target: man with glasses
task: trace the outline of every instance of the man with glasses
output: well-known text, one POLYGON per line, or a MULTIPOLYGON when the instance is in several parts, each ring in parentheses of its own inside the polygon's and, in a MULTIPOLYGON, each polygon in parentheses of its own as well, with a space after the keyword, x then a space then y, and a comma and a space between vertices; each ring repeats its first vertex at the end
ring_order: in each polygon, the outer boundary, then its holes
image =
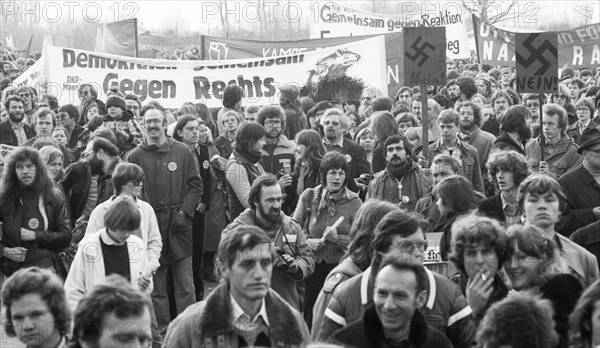
POLYGON ((33 118, 34 114, 38 109, 35 99, 36 93, 31 87, 23 86, 17 89, 16 95, 20 96, 23 100, 25 117, 24 118, 26 123, 33 126, 35 121, 33 118))
POLYGON ((595 111, 594 105, 591 99, 583 98, 577 102, 575 108, 578 121, 569 126, 566 131, 569 136, 574 140, 577 145, 580 145, 580 139, 581 135, 585 130, 590 129, 596 128, 599 126, 592 118, 595 111))
MULTIPOLYGON (((266 143, 263 147, 263 155, 260 162, 266 172, 274 175, 279 178, 279 184, 286 193, 286 197, 292 198, 293 191, 287 192, 291 186, 292 180, 291 172, 295 164, 295 154, 296 144, 288 139, 283 133, 286 126, 286 115, 284 110, 278 105, 267 105, 260 108, 257 114, 256 122, 265 128, 265 133, 266 143)), ((290 214, 294 210, 287 207, 284 207, 284 211, 290 214)))
POLYGON ((367 159, 366 153, 363 147, 349 139, 345 138, 344 134, 350 125, 349 118, 341 111, 335 108, 331 108, 326 110, 321 118, 320 123, 323 128, 324 136, 323 141, 327 151, 337 151, 344 155, 349 167, 349 171, 347 179, 347 188, 354 192, 358 192, 358 186, 354 180, 364 174, 371 174, 371 166, 367 159))
POLYGON ((541 130, 539 118, 540 118, 540 113, 539 109, 540 103, 539 98, 539 94, 535 93, 525 93, 523 96, 523 104, 529 109, 531 113, 530 118, 530 128, 532 132, 533 137, 536 137, 540 135, 541 130))
POLYGON ((145 174, 146 182, 143 189, 148 201, 155 211, 164 246, 161 253, 160 265, 154 276, 155 285, 152 297, 160 332, 164 333, 171 319, 169 296, 174 300, 176 307, 175 313, 180 314, 189 306, 196 302, 192 271, 193 238, 191 221, 202 195, 203 186, 198 167, 192 153, 186 145, 168 137, 165 132, 167 125, 166 115, 158 109, 149 109, 144 115, 144 121, 147 137, 145 141, 130 152, 127 160, 140 166, 145 174), (168 294, 166 282, 168 274, 173 276, 174 293, 168 294))
MULTIPOLYGON (((317 336, 319 341, 325 341, 336 331, 359 320, 367 309, 373 302, 375 276, 378 272, 381 264, 390 258, 396 258, 405 262, 421 264, 427 245, 422 227, 423 221, 414 215, 399 211, 394 211, 387 214, 376 226, 371 243, 374 249, 374 255, 370 267, 362 273, 340 284, 335 291, 326 311, 317 336)), ((470 307, 458 286, 443 276, 426 269, 427 277, 426 287, 427 295, 425 305, 421 310, 429 325, 445 334, 456 348, 468 347, 472 345, 476 328, 472 319, 470 307)))
POLYGON ((529 165, 533 170, 558 177, 580 164, 582 160, 581 156, 577 152, 577 146, 573 141, 566 133, 568 123, 566 110, 556 104, 547 104, 543 106, 543 117, 542 130, 543 136, 539 136, 526 144, 525 152, 529 165), (543 154, 543 161, 541 142, 544 141, 543 154))
POLYGON ((217 121, 218 131, 219 135, 224 133, 226 131, 226 127, 224 123, 224 117, 228 112, 233 111, 240 115, 239 121, 243 118, 242 113, 243 115, 242 106, 242 101, 245 95, 243 88, 237 85, 233 84, 228 86, 223 90, 222 99, 223 107, 219 111, 217 117, 217 121))
POLYGON ((567 237, 576 230, 583 227, 600 220, 600 129, 595 128, 593 129, 585 130, 580 140, 580 145, 577 152, 583 156, 583 162, 560 177, 559 182, 563 189, 567 199, 567 209, 562 215, 561 221, 556 226, 558 232, 567 237))

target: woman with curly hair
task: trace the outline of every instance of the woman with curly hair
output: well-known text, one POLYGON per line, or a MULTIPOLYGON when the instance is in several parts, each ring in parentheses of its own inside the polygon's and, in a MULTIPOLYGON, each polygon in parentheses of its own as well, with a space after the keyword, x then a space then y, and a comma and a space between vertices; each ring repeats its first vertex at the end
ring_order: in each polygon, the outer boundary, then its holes
POLYGON ((67 304, 62 280, 52 271, 36 267, 32 267, 19 270, 6 280, 2 288, 2 303, 5 308, 4 328, 8 336, 15 336, 28 347, 56 347, 60 348, 68 346, 68 334, 70 330, 71 313, 67 304))
POLYGON ((514 151, 499 151, 491 154, 486 165, 488 169, 489 176, 492 183, 499 191, 498 193, 481 201, 478 208, 480 213, 500 221, 506 227, 521 223, 520 218, 522 215, 518 207, 518 189, 520 185, 530 173, 526 157, 514 151))
POLYGON ((488 308, 494 303, 506 297, 508 293, 508 289, 500 273, 503 264, 506 256, 506 237, 504 229, 496 220, 486 217, 471 214, 456 221, 451 229, 455 239, 453 251, 449 258, 456 266, 460 272, 449 278, 460 287, 472 310, 473 317, 476 323, 480 322, 488 308))
POLYGON ((46 168, 38 151, 29 147, 15 149, 11 154, 4 171, 2 184, 0 190, 0 219, 3 223, 0 244, 0 252, 4 258, 0 266, 2 273, 9 276, 19 269, 34 266, 52 269, 62 276, 66 275, 58 255, 62 251, 68 246, 71 240, 70 222, 67 210, 66 200, 48 176, 46 168))
POLYGON ((540 228, 532 225, 513 225, 507 232, 507 256, 504 266, 514 289, 518 291, 529 291, 541 294, 542 297, 551 301, 555 312, 554 318, 560 343, 557 347, 568 347, 568 319, 575 306, 578 299, 584 289, 578 279, 569 273, 568 267, 555 240, 548 238, 540 228))

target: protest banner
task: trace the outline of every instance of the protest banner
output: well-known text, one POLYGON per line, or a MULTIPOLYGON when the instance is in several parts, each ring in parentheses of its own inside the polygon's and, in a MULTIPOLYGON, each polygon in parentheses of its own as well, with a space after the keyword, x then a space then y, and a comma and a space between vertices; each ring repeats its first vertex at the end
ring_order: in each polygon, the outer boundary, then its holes
MULTIPOLYGON (((133 93, 144 103, 154 99, 169 108, 179 108, 183 102, 201 102, 211 107, 222 107, 223 90, 229 84, 239 84, 245 91, 244 104, 264 105, 278 102, 278 87, 292 84, 301 88, 309 95, 318 95, 326 83, 342 78, 361 89, 365 86, 374 86, 387 93, 384 38, 380 36, 325 49, 273 58, 260 58, 220 61, 180 61, 134 58, 46 45, 41 60, 43 66, 40 79, 27 79, 28 71, 16 80, 15 84, 27 84, 38 89, 42 87, 49 93, 56 96, 60 105, 71 103, 78 104, 77 90, 82 83, 89 83, 95 86, 99 94, 98 98, 103 99, 111 87, 117 86, 123 94, 133 93)), ((327 86, 336 88, 334 82, 327 86)))
MULTIPOLYGON (((426 28, 420 27, 418 28, 406 28, 404 31, 404 70, 405 82, 408 84, 419 85, 423 92, 421 95, 422 111, 422 136, 423 144, 428 144, 428 133, 429 129, 427 93, 426 93, 428 84, 437 86, 445 84, 446 76, 446 52, 445 48, 446 38, 446 29, 443 27, 426 28)), ((423 146, 423 154, 427 159, 428 151, 428 146, 423 146)))
MULTIPOLYGON (((566 64, 575 68, 589 68, 598 66, 600 63, 600 22, 570 30, 554 32, 557 36, 558 46, 558 65, 562 67, 566 64)), ((515 36, 516 32, 499 28, 481 21, 477 16, 473 15, 473 22, 475 38, 479 59, 481 64, 511 66, 515 66, 515 36)))
POLYGON ((470 58, 470 51, 466 26, 466 20, 463 15, 461 6, 453 2, 444 2, 432 3, 422 2, 420 7, 415 2, 416 8, 409 9, 403 6, 405 13, 387 15, 368 12, 329 2, 313 2, 311 8, 315 14, 310 23, 310 37, 314 39, 328 37, 338 37, 373 34, 382 34, 396 32, 401 32, 404 28, 417 27, 445 27, 447 32, 446 45, 446 56, 451 59, 470 58))
MULTIPOLYGON (((202 51, 206 60, 238 59, 265 57, 276 57, 306 52, 345 44, 362 40, 378 35, 367 35, 291 41, 261 41, 225 38, 212 36, 202 36, 203 46, 202 51)), ((404 84, 403 76, 401 72, 400 66, 402 58, 402 33, 389 33, 384 35, 385 39, 386 60, 387 66, 387 73, 388 95, 393 97, 396 93, 404 84)))

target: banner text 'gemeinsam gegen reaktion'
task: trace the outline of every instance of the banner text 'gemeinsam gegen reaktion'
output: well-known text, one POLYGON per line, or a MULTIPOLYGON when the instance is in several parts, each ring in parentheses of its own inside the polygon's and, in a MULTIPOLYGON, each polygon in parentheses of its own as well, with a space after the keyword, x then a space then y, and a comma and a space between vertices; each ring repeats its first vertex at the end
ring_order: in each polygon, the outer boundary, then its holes
POLYGON ((123 94, 136 93, 143 104, 154 99, 169 108, 179 108, 183 102, 201 102, 210 107, 222 107, 223 90, 228 84, 236 83, 245 89, 245 104, 265 105, 278 102, 278 87, 292 84, 310 90, 315 88, 321 79, 344 76, 357 80, 365 85, 374 86, 387 93, 384 36, 376 36, 367 39, 309 52, 301 52, 287 56, 217 61, 179 61, 135 58, 46 45, 41 59, 16 80, 15 84, 32 86, 42 93, 46 92, 57 96, 60 105, 71 103, 78 104, 77 91, 81 83, 91 83, 99 92, 99 99, 103 99, 111 87, 116 86, 123 94))

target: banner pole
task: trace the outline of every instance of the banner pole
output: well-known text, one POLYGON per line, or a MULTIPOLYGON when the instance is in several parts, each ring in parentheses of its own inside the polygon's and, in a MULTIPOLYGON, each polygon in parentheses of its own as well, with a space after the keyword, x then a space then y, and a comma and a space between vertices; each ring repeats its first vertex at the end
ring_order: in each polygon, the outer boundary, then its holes
POLYGON ((540 132, 540 140, 541 138, 540 145, 540 149, 541 161, 544 161, 544 154, 545 138, 543 132, 543 110, 542 112, 543 106, 542 108, 543 101, 542 92, 538 93, 539 99, 539 112, 540 132))
POLYGON ((134 35, 135 55, 136 58, 139 57, 138 38, 138 22, 137 18, 135 18, 133 19, 134 23, 134 35))
MULTIPOLYGON (((422 143, 423 155, 429 162, 428 155, 428 145, 429 141, 428 132, 429 127, 428 116, 428 103, 427 86, 423 82, 420 86, 421 92, 421 104, 422 110, 421 108, 422 124, 422 143)), ((423 168, 426 169, 428 168, 423 168)))

